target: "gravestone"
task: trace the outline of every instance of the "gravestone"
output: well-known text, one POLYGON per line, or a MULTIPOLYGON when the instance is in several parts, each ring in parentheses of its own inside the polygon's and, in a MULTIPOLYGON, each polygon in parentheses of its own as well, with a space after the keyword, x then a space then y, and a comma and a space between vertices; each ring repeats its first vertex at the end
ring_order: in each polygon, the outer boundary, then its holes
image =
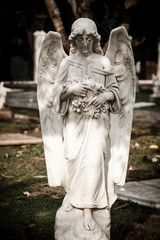
POLYGON ((34 82, 37 82, 37 78, 38 66, 38 60, 39 56, 43 41, 46 35, 47 34, 43 31, 38 31, 34 32, 34 82))
POLYGON ((160 43, 159 41, 158 48, 158 69, 156 77, 154 74, 153 77, 153 93, 154 94, 150 95, 150 101, 156 103, 156 105, 160 106, 160 43))
POLYGON ((146 206, 157 208, 159 209, 160 207, 160 179, 152 179, 150 180, 138 181, 128 182, 125 184, 123 188, 117 187, 116 190, 117 193, 119 198, 120 199, 128 201, 129 200, 137 203, 141 205, 146 206))
POLYGON ((30 109, 38 109, 37 99, 37 95, 35 91, 30 91, 26 92, 24 91, 16 92, 12 91, 14 92, 9 92, 7 95, 6 102, 6 106, 13 107, 25 108, 30 109))
POLYGON ((29 136, 24 134, 18 133, 9 133, 5 134, 0 134, 0 146, 17 145, 37 144, 41 144, 43 139, 39 138, 33 136, 29 136))

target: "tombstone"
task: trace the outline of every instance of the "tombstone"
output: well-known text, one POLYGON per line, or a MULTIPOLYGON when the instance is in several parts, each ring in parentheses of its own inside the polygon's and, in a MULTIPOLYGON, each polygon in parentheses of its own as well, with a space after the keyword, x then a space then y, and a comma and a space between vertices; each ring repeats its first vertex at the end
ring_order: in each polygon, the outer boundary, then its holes
POLYGON ((157 75, 153 75, 153 94, 150 95, 150 102, 154 102, 156 105, 160 106, 160 42, 158 45, 158 68, 157 75))
POLYGON ((12 112, 10 110, 6 110, 6 109, 7 93, 12 91, 12 89, 4 87, 4 82, 1 82, 0 85, 0 120, 12 120, 12 112))
POLYGON ((34 110, 38 109, 37 98, 36 92, 34 91, 12 91, 7 94, 6 102, 6 106, 11 107, 25 108, 30 109, 36 109, 34 110))
POLYGON ((0 110, 3 108, 6 100, 7 90, 8 89, 4 87, 4 82, 1 82, 0 85, 0 110))
POLYGON ((6 134, 0 134, 0 146, 17 145, 35 144, 40 144, 42 143, 42 139, 37 137, 32 136, 28 136, 24 134, 18 133, 8 133, 6 134))
POLYGON ((108 49, 104 57, 100 43, 100 35, 98 34, 96 24, 91 19, 85 18, 80 18, 73 23, 69 39, 71 42, 70 53, 68 57, 63 48, 60 34, 56 32, 48 32, 42 46, 39 61, 38 71, 37 94, 40 116, 42 134, 48 178, 48 182, 51 187, 63 186, 66 192, 66 195, 61 206, 56 213, 55 226, 55 240, 68 240, 72 239, 77 240, 110 240, 110 208, 117 198, 115 191, 115 184, 124 186, 126 175, 129 152, 132 123, 133 110, 135 99, 136 86, 135 65, 130 40, 125 27, 119 27, 113 30, 110 35, 108 49))
POLYGON ((0 85, 0 120, 10 120, 12 119, 12 115, 11 111, 7 110, 5 110, 5 106, 6 100, 7 92, 11 91, 11 89, 4 87, 4 82, 1 82, 0 85))
POLYGON ((47 34, 43 31, 38 31, 34 32, 34 82, 37 82, 37 77, 38 65, 38 61, 39 55, 43 41, 46 35, 47 34))

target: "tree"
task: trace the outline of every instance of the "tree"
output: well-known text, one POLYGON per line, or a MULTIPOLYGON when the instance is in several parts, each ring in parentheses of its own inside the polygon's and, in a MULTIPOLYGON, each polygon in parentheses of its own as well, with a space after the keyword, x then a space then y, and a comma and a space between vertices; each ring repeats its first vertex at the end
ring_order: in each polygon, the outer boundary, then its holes
MULTIPOLYGON (((62 18, 60 9, 59 9, 55 0, 44 0, 45 3, 50 17, 55 28, 57 32, 61 33, 63 45, 66 51, 68 52, 69 50, 69 42, 68 37, 66 33, 62 18)), ((72 10, 76 20, 77 19, 80 17, 87 17, 92 19, 93 17, 93 13, 91 10, 92 5, 94 2, 94 0, 68 0, 68 2, 70 5, 72 9, 72 10)))
POLYGON ((49 15, 53 23, 56 30, 56 31, 60 33, 62 37, 62 41, 65 49, 67 50, 65 51, 69 51, 69 44, 68 37, 67 35, 62 21, 60 12, 58 7, 57 6, 56 2, 53 0, 44 0, 45 3, 48 10, 49 15))
MULTIPOLYGON (((93 19, 97 25, 98 31, 101 36, 101 44, 104 52, 106 51, 108 44, 108 38, 111 30, 116 27, 123 25, 127 26, 129 34, 133 37, 132 43, 134 47, 138 49, 137 46, 147 44, 147 40, 149 45, 151 41, 156 46, 157 37, 159 30, 156 26, 156 22, 158 22, 158 14, 151 14, 156 12, 156 5, 153 0, 153 5, 151 2, 143 0, 79 0, 44 0, 53 23, 56 31, 60 33, 62 37, 64 47, 68 52, 69 48, 68 36, 70 27, 74 20, 80 17, 87 17, 93 19), (72 13, 72 19, 68 20, 71 16, 67 16, 67 12, 70 6, 72 13), (67 27, 68 33, 66 30, 67 27), (67 9, 63 9, 67 7, 67 9), (150 18, 147 16, 151 16, 150 18)), ((154 61, 156 61, 156 54, 148 54, 148 56, 153 56, 154 61)))
POLYGON ((71 6, 76 19, 81 18, 79 17, 84 17, 85 19, 85 17, 93 19, 93 15, 92 6, 93 6, 95 1, 93 0, 67 0, 68 2, 71 6))
POLYGON ((81 17, 87 17, 94 20, 97 24, 98 30, 102 38, 101 42, 104 47, 104 51, 106 49, 109 33, 113 28, 117 26, 118 22, 120 21, 120 17, 124 7, 124 0, 112 0, 114 4, 113 5, 109 2, 111 1, 103 0, 63 0, 59 1, 51 0, 44 0, 50 17, 55 28, 55 30, 61 34, 64 47, 67 52, 69 49, 69 43, 65 28, 65 23, 64 25, 65 20, 65 18, 63 22, 63 14, 61 14, 63 11, 64 4, 59 4, 61 3, 59 2, 64 3, 68 2, 72 10, 73 16, 74 14, 74 18, 73 20, 77 19, 81 17))

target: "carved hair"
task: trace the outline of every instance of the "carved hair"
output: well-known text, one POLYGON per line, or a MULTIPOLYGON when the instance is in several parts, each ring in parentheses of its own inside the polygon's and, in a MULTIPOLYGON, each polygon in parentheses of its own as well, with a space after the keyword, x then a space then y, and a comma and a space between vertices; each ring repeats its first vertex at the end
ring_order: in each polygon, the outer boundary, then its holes
POLYGON ((70 52, 73 54, 77 52, 76 39, 76 38, 78 35, 82 35, 84 34, 92 36, 93 40, 93 52, 97 53, 98 54, 103 55, 103 53, 102 49, 100 45, 100 38, 101 38, 97 31, 97 28, 95 23, 91 19, 85 18, 80 18, 74 22, 71 29, 71 33, 69 37, 70 42, 71 40, 70 48, 70 52))

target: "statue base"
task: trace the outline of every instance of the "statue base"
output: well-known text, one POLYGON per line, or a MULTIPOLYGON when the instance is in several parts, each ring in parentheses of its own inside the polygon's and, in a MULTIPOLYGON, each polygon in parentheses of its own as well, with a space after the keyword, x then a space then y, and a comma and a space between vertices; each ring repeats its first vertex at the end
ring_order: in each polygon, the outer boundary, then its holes
POLYGON ((109 240, 110 238, 110 211, 107 209, 93 209, 93 217, 96 222, 96 226, 94 230, 92 231, 86 230, 83 224, 83 209, 80 209, 72 208, 69 212, 65 211, 63 205, 58 210, 56 214, 55 229, 55 239, 58 240, 109 240))

